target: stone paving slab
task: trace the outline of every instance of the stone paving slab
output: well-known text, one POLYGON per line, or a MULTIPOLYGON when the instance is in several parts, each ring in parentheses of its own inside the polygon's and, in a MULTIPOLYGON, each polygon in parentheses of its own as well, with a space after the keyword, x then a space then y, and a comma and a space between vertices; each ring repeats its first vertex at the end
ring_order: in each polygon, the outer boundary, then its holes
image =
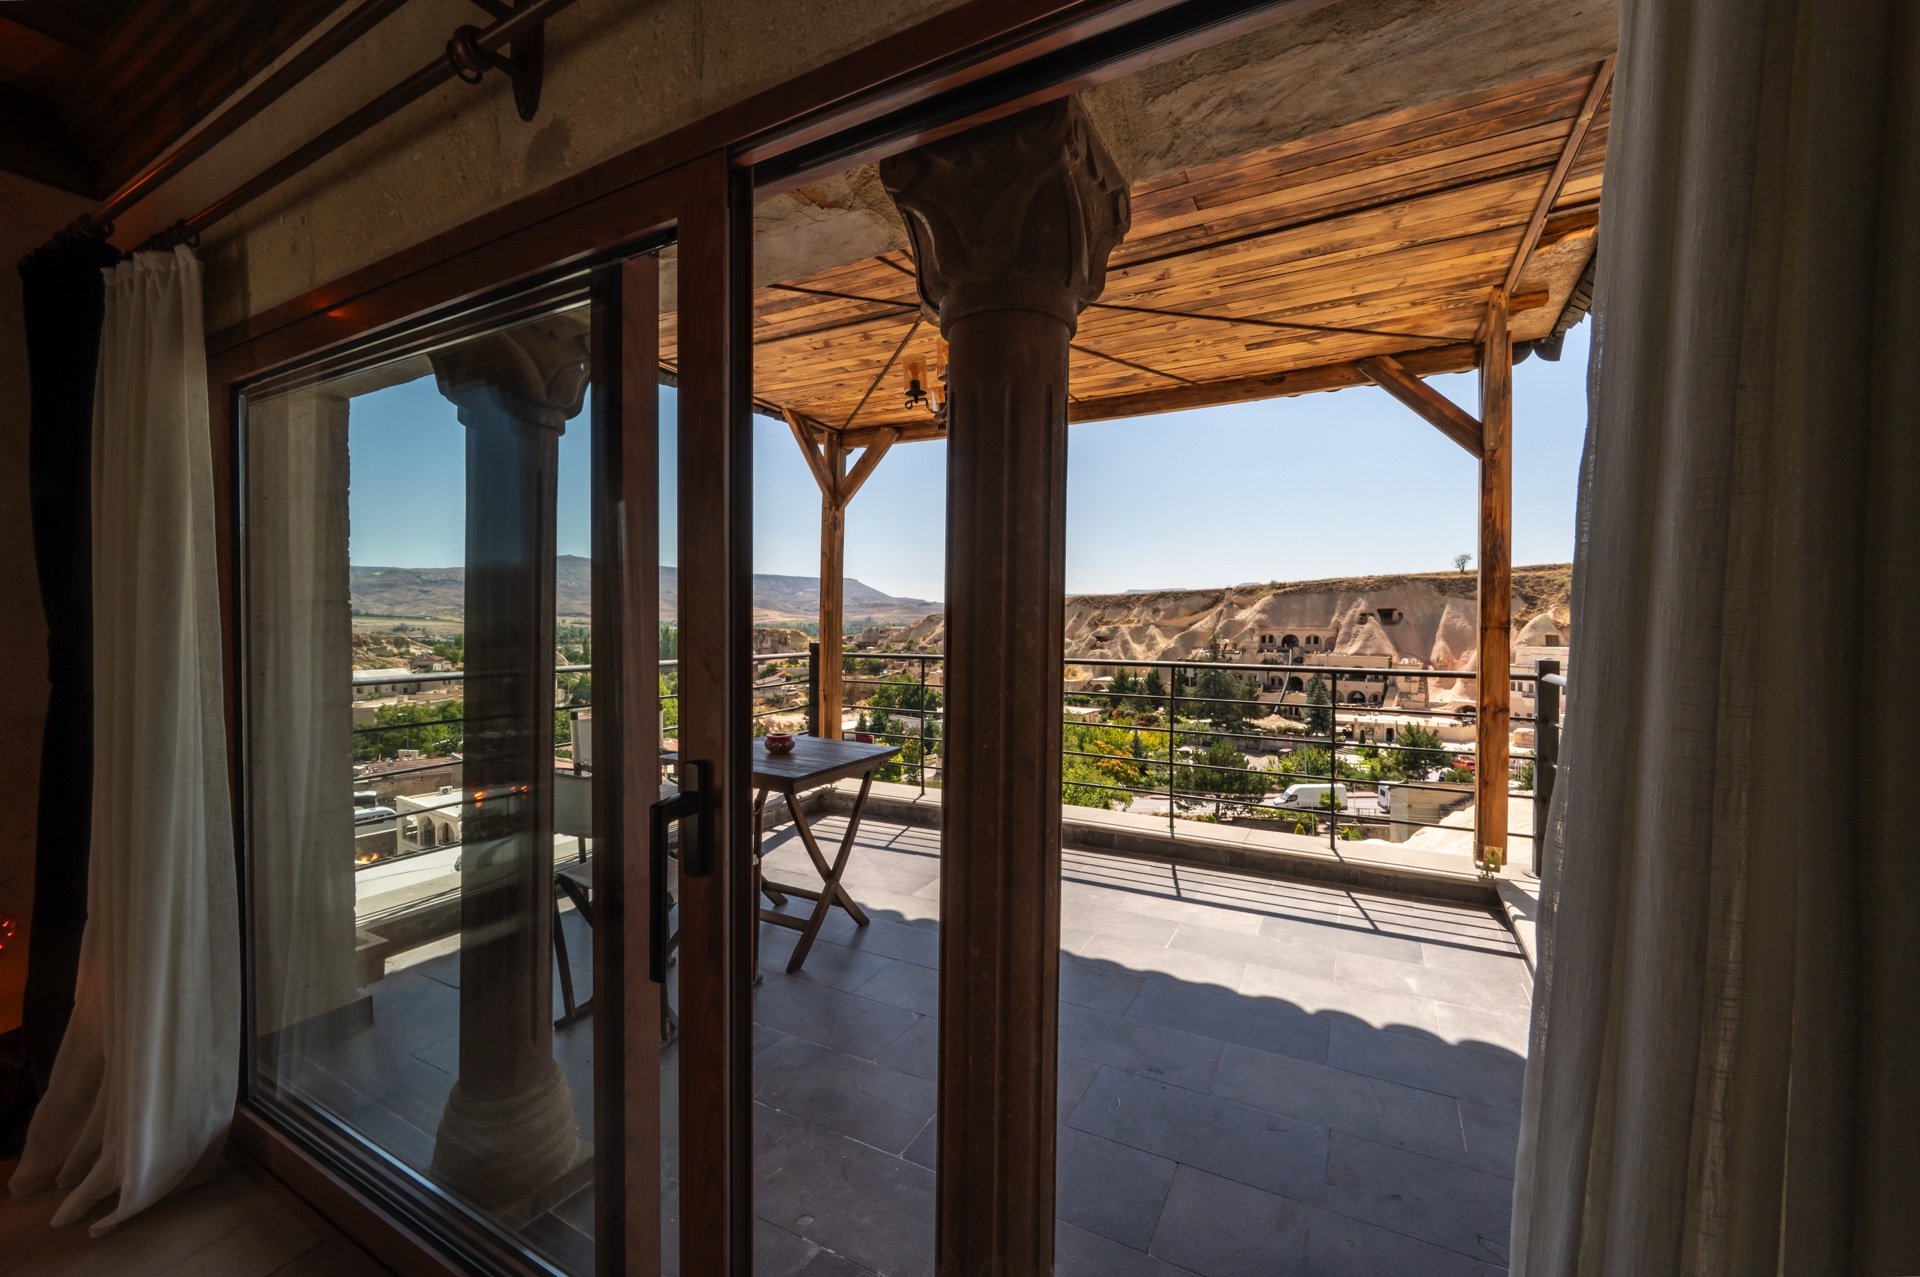
MULTIPOLYGON (((1503 1265, 1532 977, 1494 907, 1370 893, 1322 878, 1303 882, 1082 850, 1065 854, 1060 1002, 1058 1272, 1064 1277, 1214 1277, 1408 1273, 1489 1277, 1503 1265)), ((835 910, 800 974, 784 973, 794 932, 763 926, 755 1015, 755 1162, 759 1271, 772 1277, 903 1277, 932 1272, 933 1170, 937 1155, 938 835, 927 827, 868 818, 845 882, 873 921, 863 929, 835 910)), ((373 988, 373 1030, 313 1078, 349 1120, 421 1165, 457 1061, 457 954, 442 942, 406 954, 373 988)), ((590 1110, 590 1025, 555 1036, 583 1123, 590 1110)), ((790 827, 768 835, 769 872, 804 884, 810 867, 790 827)), ((591 996, 586 927, 565 911, 578 998, 591 996)), ((838 841, 845 819, 825 810, 814 819, 823 844, 838 841)), ((663 1108, 671 1116, 677 1052, 667 1051, 663 1108)), ((670 1148, 667 1211, 676 1212, 670 1148)), ((1276 835, 1239 829, 1241 842, 1276 835)))

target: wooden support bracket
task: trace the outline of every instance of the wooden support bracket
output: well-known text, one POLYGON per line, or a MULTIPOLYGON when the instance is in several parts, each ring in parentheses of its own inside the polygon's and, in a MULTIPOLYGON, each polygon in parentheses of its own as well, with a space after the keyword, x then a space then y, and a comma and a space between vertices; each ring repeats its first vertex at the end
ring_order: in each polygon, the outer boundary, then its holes
POLYGON ((843 509, 848 505, 897 439, 899 432, 891 429, 884 429, 865 446, 858 461, 839 486, 838 500, 843 509))
POLYGON ((782 413, 822 494, 823 498, 830 501, 835 497, 835 485, 829 476, 824 459, 813 438, 813 432, 817 427, 792 409, 781 409, 782 413))
POLYGON ((1358 360, 1358 366, 1377 384, 1478 459, 1483 455, 1483 429, 1480 421, 1432 388, 1389 355, 1358 360))

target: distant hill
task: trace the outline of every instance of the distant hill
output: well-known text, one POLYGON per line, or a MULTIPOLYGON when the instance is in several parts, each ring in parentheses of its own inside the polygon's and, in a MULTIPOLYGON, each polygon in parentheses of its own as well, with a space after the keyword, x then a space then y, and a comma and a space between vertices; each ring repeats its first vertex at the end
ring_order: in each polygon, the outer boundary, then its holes
MULTIPOLYGON (((465 568, 405 568, 357 566, 350 568, 351 607, 356 615, 464 619, 465 568)), ((818 619, 818 578, 756 573, 753 579, 754 620, 761 624, 818 619)), ((910 623, 941 607, 937 602, 888 595, 852 578, 844 582, 846 617, 885 624, 910 623)), ((563 555, 556 560, 556 611, 562 617, 583 618, 590 614, 591 561, 581 556, 563 555)), ((678 613, 679 583, 677 568, 661 569, 660 607, 663 619, 675 619, 678 613)))
MULTIPOLYGON (((1435 668, 1471 668, 1477 643, 1476 573, 1436 572, 1184 589, 1136 590, 1118 594, 1068 596, 1063 647, 1069 659, 1094 665, 1106 660, 1194 659, 1215 642, 1244 654, 1259 654, 1264 634, 1275 644, 1291 634, 1302 649, 1353 655, 1407 657, 1435 668)), ((1532 623, 1555 630, 1565 641, 1570 629, 1570 564, 1515 567, 1513 605, 1516 641, 1532 623)), ((944 650, 945 615, 931 614, 887 640, 905 651, 944 650)))

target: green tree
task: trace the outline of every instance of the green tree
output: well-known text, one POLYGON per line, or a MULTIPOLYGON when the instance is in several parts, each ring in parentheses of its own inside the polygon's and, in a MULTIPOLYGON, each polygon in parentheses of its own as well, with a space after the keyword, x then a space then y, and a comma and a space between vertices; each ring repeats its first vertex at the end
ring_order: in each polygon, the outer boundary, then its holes
POLYGON ((1167 734, 1075 723, 1063 725, 1062 800, 1066 804, 1099 808, 1125 807, 1132 799, 1125 789, 1149 790, 1164 789, 1167 734))
POLYGON ((1227 740, 1215 739, 1189 763, 1176 769, 1176 789, 1181 793, 1213 799, 1215 817, 1222 816, 1230 800, 1262 795, 1268 786, 1266 777, 1248 769, 1248 759, 1227 740))
POLYGON ((1135 702, 1136 707, 1145 710, 1159 710, 1167 696, 1167 685, 1159 668, 1150 668, 1141 687, 1143 698, 1135 702))
POLYGON ((922 685, 917 677, 902 673, 877 685, 868 701, 870 705, 882 708, 921 711, 936 711, 941 705, 939 688, 922 685))
POLYGON ((387 760, 397 758, 401 750, 418 750, 426 756, 439 756, 460 751, 464 742, 463 703, 458 700, 429 704, 399 704, 378 706, 372 729, 356 732, 354 750, 355 761, 387 760))
POLYGON ((1245 725, 1250 707, 1257 703, 1257 690, 1250 684, 1216 668, 1209 668, 1202 671, 1194 684, 1194 694, 1199 703, 1197 710, 1220 728, 1233 730, 1245 725))
POLYGON ((679 705, 677 696, 678 680, 677 669, 661 673, 659 680, 659 693, 661 698, 662 724, 664 733, 669 736, 676 736, 679 720, 679 705))
POLYGON ((1307 733, 1311 735, 1325 735, 1331 732, 1333 724, 1332 698, 1327 682, 1320 675, 1316 674, 1309 679, 1305 689, 1308 707, 1306 718, 1307 733))
POLYGON ((1425 780, 1434 768, 1446 761, 1442 742, 1436 729, 1414 724, 1399 729, 1395 746, 1389 753, 1392 765, 1402 779, 1425 780))

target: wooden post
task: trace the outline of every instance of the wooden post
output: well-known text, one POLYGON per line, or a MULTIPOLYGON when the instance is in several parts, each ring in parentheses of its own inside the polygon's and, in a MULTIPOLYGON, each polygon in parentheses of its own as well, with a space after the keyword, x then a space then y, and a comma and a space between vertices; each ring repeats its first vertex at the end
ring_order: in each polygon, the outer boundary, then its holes
POLYGON ((837 434, 829 432, 825 448, 825 472, 830 486, 822 492, 819 587, 819 677, 820 699, 819 732, 822 737, 836 739, 842 737, 845 505, 839 490, 845 475, 846 454, 837 434))
POLYGON ((1512 356, 1505 291, 1496 289, 1489 306, 1480 353, 1480 391, 1483 444, 1480 472, 1480 531, 1478 585, 1478 664, 1476 730, 1476 815, 1475 864, 1484 872, 1497 872, 1505 863, 1508 838, 1512 576, 1511 549, 1512 467, 1512 356))
POLYGON ((921 296, 950 343, 948 433, 947 701, 941 871, 936 1271, 944 1277, 1043 1277, 1053 1272, 1054 1239, 1067 399, 1069 345, 1080 311, 1103 290, 1107 257, 1128 227, 1127 187, 1078 104, 1069 99, 1040 106, 882 161, 880 177, 902 213, 912 242, 921 296))
POLYGON ((788 408, 783 414, 822 493, 819 589, 819 642, 813 646, 814 734, 823 738, 842 737, 845 511, 858 490, 875 469, 899 434, 888 428, 871 437, 851 475, 846 469, 847 452, 843 432, 820 428, 825 440, 823 449, 814 444, 815 424, 788 408))

